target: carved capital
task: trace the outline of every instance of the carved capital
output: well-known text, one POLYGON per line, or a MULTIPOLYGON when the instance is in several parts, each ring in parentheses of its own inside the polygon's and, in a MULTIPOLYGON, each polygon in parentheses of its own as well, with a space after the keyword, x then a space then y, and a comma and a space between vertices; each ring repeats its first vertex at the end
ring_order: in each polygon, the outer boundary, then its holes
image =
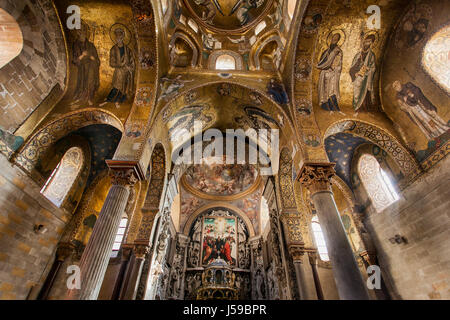
POLYGON ((300 173, 299 177, 299 181, 310 191, 311 195, 313 195, 318 192, 327 191, 331 191, 331 179, 335 174, 335 163, 305 163, 300 173))
POLYGON ((303 261, 303 257, 306 252, 304 246, 300 245, 290 245, 288 248, 289 253, 292 258, 294 262, 298 262, 302 263, 303 261))
POLYGON ((128 170, 110 170, 110 174, 111 180, 113 185, 128 186, 133 186, 137 183, 138 179, 135 175, 134 170, 130 169, 126 169, 128 170))
POLYGON ((61 243, 58 247, 56 253, 56 258, 57 260, 62 262, 66 259, 75 251, 75 247, 73 244, 67 243, 61 243))
POLYGON ((318 256, 316 251, 308 251, 308 255, 309 261, 311 265, 317 265, 318 260, 318 256))
POLYGON ((136 258, 139 259, 144 259, 146 255, 149 251, 149 246, 145 245, 144 245, 139 244, 134 246, 134 253, 136 258))

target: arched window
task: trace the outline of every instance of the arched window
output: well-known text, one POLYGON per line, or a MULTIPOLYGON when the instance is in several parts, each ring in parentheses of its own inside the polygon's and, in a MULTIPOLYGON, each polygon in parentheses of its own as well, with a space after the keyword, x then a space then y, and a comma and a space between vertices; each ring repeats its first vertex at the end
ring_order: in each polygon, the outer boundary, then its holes
POLYGON ((236 68, 236 61, 234 57, 230 55, 226 54, 219 56, 216 60, 216 64, 215 69, 218 70, 235 70, 236 68))
POLYGON ((374 156, 365 153, 359 160, 358 169, 361 180, 377 212, 380 212, 399 199, 399 197, 389 177, 386 173, 380 166, 378 162, 374 156))
POLYGON ((8 13, 4 10, 0 8, 0 68, 6 65, 20 54, 23 48, 23 36, 20 27, 15 19, 8 13))
POLYGON ((80 172, 83 164, 83 153, 81 149, 77 147, 73 147, 67 151, 57 166, 54 170, 42 189, 41 193, 45 196, 57 206, 60 207, 67 196, 80 172))
POLYGON ((329 261, 329 257, 322 229, 319 222, 318 217, 316 214, 312 219, 312 229, 315 241, 320 258, 323 261, 329 261))
POLYGON ((448 92, 450 92, 450 25, 449 25, 436 32, 426 44, 423 53, 423 60, 422 60, 424 68, 429 75, 448 92))
POLYGON ((122 244, 123 239, 126 231, 128 221, 127 217, 123 217, 120 222, 120 224, 117 232, 116 235, 112 251, 112 257, 117 257, 119 251, 122 244))

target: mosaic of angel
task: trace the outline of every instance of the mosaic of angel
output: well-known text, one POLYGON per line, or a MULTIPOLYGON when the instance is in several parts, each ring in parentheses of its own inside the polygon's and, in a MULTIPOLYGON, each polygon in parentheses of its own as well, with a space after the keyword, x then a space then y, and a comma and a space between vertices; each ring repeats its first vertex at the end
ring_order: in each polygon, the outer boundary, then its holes
POLYGON ((234 6, 230 14, 231 15, 235 13, 235 12, 241 26, 243 26, 247 24, 250 20, 250 11, 257 8, 261 7, 265 2, 265 0, 238 0, 234 6))

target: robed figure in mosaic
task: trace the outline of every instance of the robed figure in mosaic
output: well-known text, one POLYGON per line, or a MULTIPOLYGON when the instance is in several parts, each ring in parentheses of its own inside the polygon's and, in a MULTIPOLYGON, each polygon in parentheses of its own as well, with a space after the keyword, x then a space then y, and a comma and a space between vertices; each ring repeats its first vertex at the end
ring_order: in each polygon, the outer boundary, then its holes
POLYGON ((117 27, 114 31, 115 40, 116 44, 110 49, 110 66, 115 69, 112 82, 112 88, 104 104, 110 102, 115 103, 117 108, 130 97, 134 94, 134 86, 135 62, 133 52, 125 42, 126 32, 123 27, 117 27))
POLYGON ((77 104, 81 102, 88 102, 89 105, 93 105, 94 97, 99 87, 99 73, 100 61, 97 50, 93 43, 89 41, 89 31, 87 26, 83 24, 81 29, 77 34, 77 39, 74 43, 72 49, 72 62, 77 68, 77 82, 74 97, 74 104, 77 104))
POLYGON ((338 33, 336 33, 331 36, 331 42, 328 49, 323 52, 318 63, 317 68, 321 70, 319 80, 318 90, 319 92, 319 102, 322 109, 329 111, 340 111, 339 105, 340 93, 339 83, 342 69, 343 53, 339 45, 342 36, 338 33))
POLYGON ((413 123, 417 125, 429 140, 431 140, 440 136, 450 130, 450 126, 437 114, 437 108, 425 97, 420 88, 409 82, 403 85, 398 81, 394 81, 393 87, 397 93, 396 99, 401 110, 406 113, 413 123))
POLYGON ((375 40, 375 34, 370 34, 364 38, 362 48, 362 50, 355 55, 349 72, 353 83, 354 94, 353 95, 353 107, 356 112, 365 111, 373 111, 372 108, 375 101, 374 86, 374 78, 376 70, 376 57, 371 48, 375 40))

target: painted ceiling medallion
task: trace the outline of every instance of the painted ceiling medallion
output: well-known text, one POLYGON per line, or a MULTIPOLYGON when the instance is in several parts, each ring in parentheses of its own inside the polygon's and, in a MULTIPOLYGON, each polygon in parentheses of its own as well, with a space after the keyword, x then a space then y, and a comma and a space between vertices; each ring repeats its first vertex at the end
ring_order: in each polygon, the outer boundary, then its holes
POLYGON ((220 163, 216 160, 221 160, 220 158, 212 157, 207 159, 204 164, 191 166, 186 172, 183 179, 188 188, 198 194, 205 194, 211 196, 215 196, 219 197, 224 196, 233 196, 244 193, 253 189, 254 185, 259 181, 258 173, 255 167, 251 165, 241 165, 233 164, 229 165, 220 163))
POLYGON ((252 26, 263 17, 272 4, 274 0, 184 0, 187 7, 197 18, 201 23, 211 29, 216 29, 216 31, 229 31, 240 32, 245 30, 252 26))

